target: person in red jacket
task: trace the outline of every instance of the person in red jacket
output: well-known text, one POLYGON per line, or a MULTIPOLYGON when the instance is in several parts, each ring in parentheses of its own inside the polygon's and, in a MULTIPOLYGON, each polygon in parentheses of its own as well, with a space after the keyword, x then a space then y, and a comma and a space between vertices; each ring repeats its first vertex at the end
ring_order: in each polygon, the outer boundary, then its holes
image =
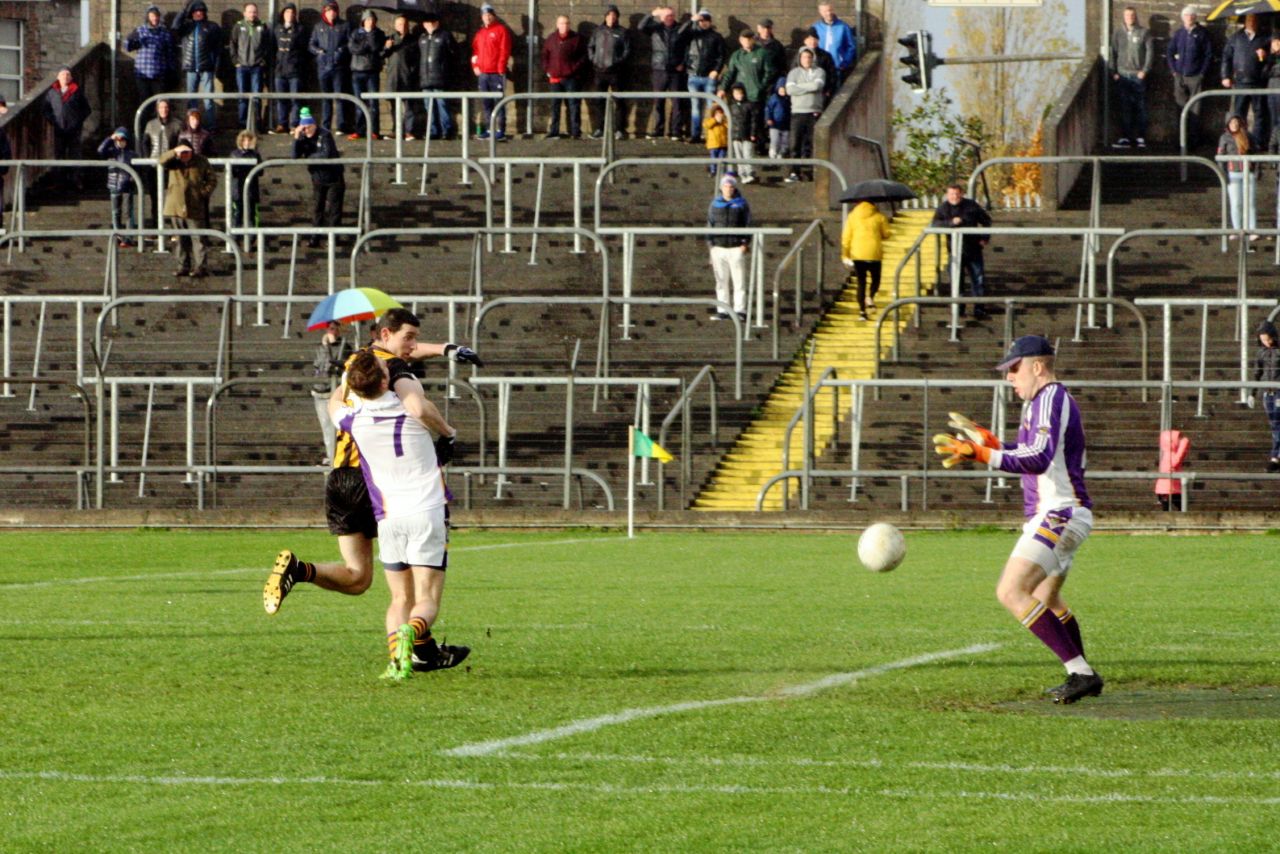
MULTIPOLYGON (((570 19, 562 14, 556 18, 556 30, 544 41, 541 52, 544 69, 552 92, 574 93, 581 90, 581 75, 587 63, 586 42, 580 35, 570 29, 570 19)), ((576 98, 557 98, 552 100, 552 110, 548 138, 560 138, 561 105, 567 106, 570 138, 579 139, 581 134, 581 100, 576 98)))
POLYGON ((512 39, 510 31, 498 18, 493 6, 486 3, 481 8, 481 18, 483 25, 475 34, 472 45, 471 67, 478 80, 478 91, 496 93, 498 97, 482 100, 483 112, 477 123, 483 128, 476 138, 487 139, 490 129, 498 140, 505 139, 505 110, 495 117, 493 129, 488 128, 489 119, 494 107, 505 91, 506 75, 514 66, 512 51, 512 39))
MULTIPOLYGON (((1178 430, 1166 430, 1160 432, 1159 445, 1160 454, 1159 471, 1162 476, 1180 472, 1190 449, 1190 440, 1178 430)), ((1156 481, 1154 491, 1162 509, 1166 511, 1183 509, 1181 496, 1182 492, 1182 484, 1180 479, 1163 476, 1156 481), (1175 503, 1171 498, 1179 495, 1179 500, 1175 503)))

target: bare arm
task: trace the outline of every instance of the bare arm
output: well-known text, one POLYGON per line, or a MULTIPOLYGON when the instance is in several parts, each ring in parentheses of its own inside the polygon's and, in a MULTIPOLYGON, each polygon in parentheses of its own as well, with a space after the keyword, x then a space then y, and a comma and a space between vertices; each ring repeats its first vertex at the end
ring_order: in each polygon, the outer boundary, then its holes
POLYGON ((407 413, 420 422, 435 435, 448 436, 456 436, 456 430, 444 420, 437 407, 426 398, 418 381, 402 376, 395 384, 394 391, 401 400, 407 413))
POLYGON ((445 354, 446 343, 439 343, 417 342, 408 357, 413 360, 418 360, 426 358, 442 356, 445 354))
POLYGON ((347 392, 345 381, 337 386, 332 392, 328 400, 327 407, 331 422, 336 413, 343 407, 347 392))

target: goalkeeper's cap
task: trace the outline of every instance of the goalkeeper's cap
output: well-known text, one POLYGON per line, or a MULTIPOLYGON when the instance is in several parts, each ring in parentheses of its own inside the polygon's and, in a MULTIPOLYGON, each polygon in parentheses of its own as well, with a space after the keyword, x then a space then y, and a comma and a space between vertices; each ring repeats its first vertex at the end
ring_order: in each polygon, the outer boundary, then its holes
POLYGON ((1046 337, 1035 335, 1026 335, 1015 340, 1010 346, 1004 357, 995 369, 999 371, 1007 371, 1023 358, 1039 356, 1053 356, 1055 352, 1053 347, 1046 337))

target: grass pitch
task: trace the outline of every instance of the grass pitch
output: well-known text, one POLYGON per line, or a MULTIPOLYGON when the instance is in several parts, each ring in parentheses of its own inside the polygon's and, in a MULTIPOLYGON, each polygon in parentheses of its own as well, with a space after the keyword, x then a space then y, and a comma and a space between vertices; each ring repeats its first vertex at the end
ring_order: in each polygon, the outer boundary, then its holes
POLYGON ((438 636, 474 647, 466 668, 382 684, 384 583, 355 599, 301 586, 271 619, 261 609, 261 587, 276 550, 289 545, 307 559, 332 559, 337 546, 322 532, 5 533, 0 588, 0 848, 7 850, 449 851, 1006 850, 1274 850, 1280 818, 1280 625, 1270 601, 1276 539, 1262 536, 1179 537, 1095 535, 1081 550, 1066 593, 1082 624, 1089 658, 1108 680, 1103 697, 1056 709, 1039 692, 1063 678, 1057 660, 993 600, 995 577, 1016 537, 1011 533, 908 534, 907 562, 886 576, 857 568, 852 535, 754 534, 645 534, 633 541, 604 534, 456 533, 438 636))

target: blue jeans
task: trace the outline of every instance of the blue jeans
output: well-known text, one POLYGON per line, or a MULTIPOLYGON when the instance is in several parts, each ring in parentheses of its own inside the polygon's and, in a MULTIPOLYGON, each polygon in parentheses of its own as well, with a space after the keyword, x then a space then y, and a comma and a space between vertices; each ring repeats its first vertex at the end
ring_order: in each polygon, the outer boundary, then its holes
MULTIPOLYGON (((498 97, 490 99, 482 99, 483 115, 478 123, 487 129, 493 109, 505 91, 505 74, 480 74, 478 80, 478 92, 497 93, 498 97)), ((505 110, 498 113, 493 122, 492 130, 498 133, 505 133, 505 110)))
MULTIPOLYGON (((692 140, 699 142, 702 138, 702 132, 703 108, 709 103, 701 99, 691 99, 691 106, 692 114, 690 132, 692 140)), ((711 94, 715 94, 717 81, 710 78, 690 75, 687 84, 687 92, 701 92, 711 94)))
POLYGON ((985 275, 984 258, 980 255, 976 257, 968 257, 962 256, 961 262, 960 289, 963 294, 965 278, 968 277, 971 288, 971 296, 976 297, 985 297, 985 275))
MULTIPOLYGON (((375 93, 379 91, 379 72, 352 72, 353 95, 359 98, 365 92, 375 93)), ((357 110, 355 122, 355 132, 364 135, 378 133, 380 125, 379 116, 379 101, 375 99, 367 102, 373 128, 367 128, 364 113, 357 110)))
MULTIPOLYGON (((577 98, 557 98, 551 100, 551 117, 549 133, 554 135, 559 133, 562 103, 566 106, 568 114, 569 134, 574 137, 580 136, 581 130, 581 100, 577 98)), ((559 83, 549 83, 549 90, 553 92, 574 93, 581 91, 581 84, 576 78, 562 79, 559 83)))
MULTIPOLYGON (((345 102, 338 101, 336 119, 334 115, 334 102, 332 98, 323 100, 321 124, 332 132, 337 132, 347 127, 347 106, 345 102)), ((318 80, 321 92, 347 94, 348 90, 345 68, 335 68, 318 74, 318 80)))
MULTIPOLYGON (((299 109, 297 100, 287 99, 276 100, 277 125, 284 126, 290 128, 296 126, 299 118, 299 109)), ((281 93, 287 92, 297 94, 300 90, 300 77, 278 77, 274 77, 273 86, 275 91, 281 93)))
MULTIPOLYGON (((238 91, 242 93, 258 93, 262 91, 265 69, 257 66, 247 67, 240 66, 235 69, 237 86, 238 91)), ((252 110, 256 120, 258 113, 258 103, 256 99, 238 100, 238 111, 239 125, 243 128, 248 126, 248 116, 252 110)))
MULTIPOLYGON (((450 103, 445 99, 437 98, 429 94, 423 99, 424 111, 429 117, 426 130, 427 134, 433 138, 447 138, 453 134, 454 128, 450 103)), ((423 91, 429 93, 445 90, 433 88, 428 88, 423 91)))
POLYGON ((1145 138, 1148 124, 1145 81, 1137 78, 1121 75, 1116 82, 1120 105, 1120 120, 1122 136, 1130 139, 1145 138))
POLYGON ((1263 394, 1264 407, 1270 424, 1272 442, 1270 457, 1274 459, 1280 458, 1280 394, 1273 392, 1267 392, 1263 394))
MULTIPOLYGON (((185 84, 187 93, 194 93, 203 92, 212 94, 214 90, 214 75, 212 71, 197 72, 188 70, 185 74, 185 84)), ((210 96, 203 101, 202 126, 213 133, 216 125, 216 110, 214 102, 210 96)), ((188 108, 195 108, 199 106, 198 99, 193 99, 188 102, 188 108)))

